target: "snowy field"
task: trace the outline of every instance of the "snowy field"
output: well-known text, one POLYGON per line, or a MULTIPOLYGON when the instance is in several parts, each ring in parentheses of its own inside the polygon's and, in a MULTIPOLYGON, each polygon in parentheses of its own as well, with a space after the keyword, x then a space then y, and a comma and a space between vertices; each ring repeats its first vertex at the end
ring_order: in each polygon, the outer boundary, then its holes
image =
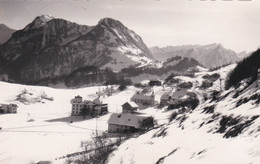
MULTIPOLYGON (((224 91, 221 96, 228 94, 217 103, 215 101, 203 100, 203 94, 221 88, 218 79, 211 88, 203 90, 198 87, 203 81, 202 75, 217 73, 204 70, 193 78, 180 76, 176 77, 183 82, 193 82, 193 87, 189 90, 196 93, 201 103, 194 111, 178 115, 176 120, 169 122, 169 117, 173 111, 167 111, 166 108, 161 109, 157 108, 150 108, 140 111, 148 115, 155 117, 158 127, 136 138, 132 138, 122 143, 109 157, 108 162, 112 164, 123 163, 127 164, 132 163, 171 163, 175 162, 183 164, 217 164, 221 163, 226 164, 260 164, 260 118, 258 118, 248 127, 243 130, 241 134, 233 138, 224 138, 222 134, 216 132, 220 125, 220 121, 223 116, 242 117, 246 120, 254 116, 260 115, 259 111, 260 107, 249 101, 237 107, 235 106, 239 100, 255 93, 260 93, 254 86, 245 91, 238 98, 233 98, 234 93, 232 90, 224 91), (211 105, 215 105, 214 111, 219 116, 212 120, 214 113, 207 113, 203 112, 203 108, 211 105), (180 120, 185 117, 182 122, 180 120)), ((101 96, 103 103, 108 103, 109 114, 96 118, 87 118, 84 120, 80 117, 70 117, 71 111, 71 107, 70 100, 78 95, 82 96, 84 100, 92 100, 97 97, 97 93, 107 89, 107 87, 92 87, 77 89, 55 89, 47 87, 33 86, 29 86, 0 82, 0 102, 5 104, 14 103, 18 105, 18 114, 10 114, 0 115, 0 126, 2 129, 0 132, 0 164, 26 164, 36 162, 42 160, 49 160, 56 164, 64 163, 66 159, 57 159, 60 157, 73 153, 81 151, 81 141, 90 140, 93 133, 97 130, 104 133, 108 128, 107 121, 112 112, 121 113, 121 105, 130 99, 136 92, 142 90, 132 86, 121 92, 116 91, 117 87, 113 86, 115 92, 110 96, 101 96), (26 91, 25 97, 28 101, 24 103, 17 101, 17 96, 26 91), (45 99, 39 99, 43 93, 48 97, 52 97, 53 101, 45 99)), ((149 92, 155 92, 155 101, 160 102, 160 96, 164 93, 172 90, 174 87, 153 87, 149 92)), ((224 78, 229 70, 235 67, 232 65, 217 71, 224 78)))
POLYGON ((0 164, 11 164, 35 162, 41 160, 50 160, 58 163, 60 162, 54 159, 61 157, 67 154, 82 151, 80 145, 82 141, 88 140, 96 129, 102 132, 107 130, 107 121, 112 111, 113 112, 121 112, 121 106, 125 101, 129 101, 131 96, 135 93, 135 88, 132 87, 124 92, 116 93, 110 97, 104 97, 103 103, 108 103, 110 113, 98 118, 88 118, 84 120, 80 117, 70 117, 71 111, 71 107, 70 100, 77 95, 81 95, 83 99, 92 100, 97 97, 96 92, 101 91, 107 87, 92 87, 80 89, 55 89, 46 87, 30 86, 0 82, 0 89, 1 91, 0 102, 5 104, 14 103, 18 105, 18 114, 8 114, 0 115, 0 127, 4 128, 0 132, 0 164), (26 104, 16 101, 16 97, 26 89, 27 91, 26 98, 30 101, 26 104), (41 102, 35 102, 34 99, 40 96, 44 91, 48 97, 53 97, 53 101, 43 99, 41 102))

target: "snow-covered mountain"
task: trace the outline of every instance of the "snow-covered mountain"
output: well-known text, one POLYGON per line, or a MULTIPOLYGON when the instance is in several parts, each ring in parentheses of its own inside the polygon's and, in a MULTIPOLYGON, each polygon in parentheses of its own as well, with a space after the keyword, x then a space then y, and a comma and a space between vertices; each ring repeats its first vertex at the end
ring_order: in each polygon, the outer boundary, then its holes
POLYGON ((95 66, 102 69, 108 67, 112 68, 114 71, 118 71, 131 65, 147 65, 154 64, 154 59, 153 59, 150 51, 137 34, 126 27, 119 21, 109 18, 101 19, 96 26, 79 25, 62 19, 57 19, 47 15, 43 15, 35 18, 34 21, 29 24, 23 29, 18 31, 13 34, 9 41, 0 46, 0 55, 4 62, 13 72, 16 76, 16 80, 22 83, 36 83, 44 80, 65 77, 76 70, 88 66, 95 66))
POLYGON ((0 24, 0 45, 4 43, 10 38, 11 38, 11 36, 16 30, 10 28, 4 24, 0 24))
POLYGON ((195 59, 206 68, 213 68, 221 66, 228 64, 231 64, 236 62, 239 60, 235 52, 231 50, 225 48, 220 44, 212 44, 203 46, 198 45, 194 45, 176 46, 170 46, 162 48, 156 47, 154 47, 150 48, 151 51, 154 57, 158 60, 166 60, 169 58, 176 56, 180 56, 193 58, 195 59))

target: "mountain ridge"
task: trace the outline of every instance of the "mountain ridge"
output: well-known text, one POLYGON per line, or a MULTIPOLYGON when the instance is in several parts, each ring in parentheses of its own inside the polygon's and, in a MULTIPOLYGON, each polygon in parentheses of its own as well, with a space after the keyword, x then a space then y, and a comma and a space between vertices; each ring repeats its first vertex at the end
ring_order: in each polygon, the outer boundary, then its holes
POLYGON ((166 60, 171 57, 176 56, 190 57, 195 59, 201 63, 204 67, 209 68, 219 67, 227 64, 231 64, 236 62, 239 60, 236 53, 233 51, 229 49, 224 48, 221 44, 213 43, 214 44, 205 45, 199 46, 201 45, 193 45, 173 46, 169 46, 161 48, 157 47, 151 47, 150 49, 153 54, 154 57, 159 60, 166 60))
POLYGON ((6 42, 12 35, 16 30, 13 29, 4 24, 0 24, 0 45, 6 42))
POLYGON ((43 16, 36 17, 36 18, 24 28, 14 33, 9 41, 0 46, 0 55, 8 66, 12 68, 20 82, 25 83, 32 83, 35 81, 48 78, 50 79, 68 75, 75 70, 87 66, 96 66, 104 68, 109 67, 116 71, 120 70, 131 65, 140 64, 147 64, 154 63, 150 51, 142 40, 137 34, 126 27, 120 22, 111 18, 105 18, 100 20, 96 26, 81 25, 62 19, 58 19, 48 16, 43 16))

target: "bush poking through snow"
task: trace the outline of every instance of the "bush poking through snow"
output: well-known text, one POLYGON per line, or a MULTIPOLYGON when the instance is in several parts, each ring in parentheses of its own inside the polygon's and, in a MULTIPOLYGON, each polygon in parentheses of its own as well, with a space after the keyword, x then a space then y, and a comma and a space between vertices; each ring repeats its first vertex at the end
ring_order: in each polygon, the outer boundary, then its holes
POLYGON ((17 95, 16 100, 17 101, 21 102, 28 105, 28 104, 35 103, 40 103, 38 102, 45 103, 41 100, 45 99, 46 100, 53 101, 53 97, 48 97, 46 93, 43 90, 39 95, 35 95, 35 93, 28 92, 28 90, 24 89, 24 91, 23 89, 19 95, 17 95))
POLYGON ((118 145, 121 140, 119 140, 114 143, 104 134, 98 135, 100 134, 95 134, 97 135, 92 135, 92 140, 87 142, 82 142, 81 145, 84 151, 78 156, 74 158, 71 157, 66 160, 67 164, 104 164, 108 158, 109 155, 114 151, 115 147, 115 145, 118 145))
POLYGON ((255 102, 253 103, 258 105, 260 102, 260 95, 258 94, 253 94, 253 95, 248 98, 249 97, 242 98, 237 101, 236 106, 237 107, 250 101, 254 101, 255 102))
POLYGON ((228 127, 233 126, 239 123, 241 119, 241 118, 238 117, 234 118, 231 116, 223 116, 220 121, 219 123, 220 125, 219 129, 216 131, 219 133, 224 133, 228 127))
POLYGON ((203 108, 203 112, 208 114, 209 113, 214 113, 214 111, 215 105, 210 105, 212 106, 205 106, 207 107, 203 108))
POLYGON ((247 118, 241 117, 237 117, 233 118, 232 116, 223 116, 220 121, 220 126, 218 130, 215 132, 220 133, 225 133, 223 137, 226 138, 235 137, 242 133, 242 132, 244 129, 252 124, 254 120, 258 118, 260 116, 254 116, 249 119, 247 118))
POLYGON ((51 101, 55 100, 52 98, 54 97, 48 97, 46 93, 43 91, 42 91, 40 95, 41 99, 45 99, 51 101))
POLYGON ((173 112, 170 116, 169 118, 169 122, 173 121, 174 120, 175 120, 178 115, 178 113, 177 112, 173 112))
POLYGON ((241 134, 244 129, 252 124, 254 120, 258 118, 260 116, 254 116, 249 120, 248 120, 243 123, 238 124, 234 126, 225 133, 224 137, 226 138, 235 137, 239 134, 241 134))
POLYGON ((155 123, 156 125, 154 118, 155 117, 150 116, 152 117, 148 117, 143 120, 140 122, 141 128, 143 128, 147 130, 150 128, 154 127, 155 123))
POLYGON ((164 127, 162 128, 153 135, 153 138, 158 137, 160 137, 164 138, 167 134, 167 129, 169 128, 165 127, 167 128, 164 127))

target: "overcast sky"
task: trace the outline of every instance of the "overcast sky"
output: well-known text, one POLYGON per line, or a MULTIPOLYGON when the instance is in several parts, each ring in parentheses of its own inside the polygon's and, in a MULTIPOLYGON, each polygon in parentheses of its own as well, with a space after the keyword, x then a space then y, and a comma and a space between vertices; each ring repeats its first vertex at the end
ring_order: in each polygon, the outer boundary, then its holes
POLYGON ((81 24, 94 25, 102 18, 109 17, 119 20, 130 29, 134 31, 141 36, 148 47, 155 46, 163 47, 169 45, 175 46, 177 45, 200 44, 202 45, 214 43, 221 43, 224 47, 237 51, 235 52, 246 51, 252 51, 257 49, 260 45, 260 0, 235 0, 231 1, 217 0, 151 0, 0 0, 0 23, 3 23, 12 28, 17 29, 22 29, 37 16, 44 14, 49 14, 57 18, 61 18, 81 24))

